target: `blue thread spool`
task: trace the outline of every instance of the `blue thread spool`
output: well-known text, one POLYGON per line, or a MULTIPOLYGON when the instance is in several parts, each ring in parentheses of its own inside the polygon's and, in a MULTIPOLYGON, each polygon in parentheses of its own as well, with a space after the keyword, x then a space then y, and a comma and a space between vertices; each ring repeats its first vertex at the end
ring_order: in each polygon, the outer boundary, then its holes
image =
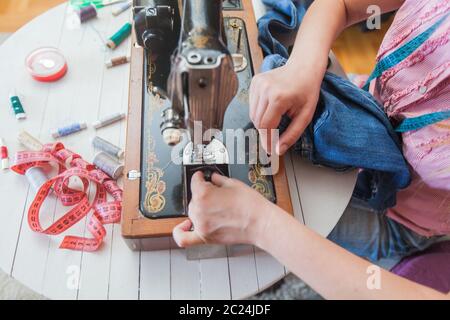
POLYGON ((87 124, 85 123, 73 123, 73 124, 63 127, 53 130, 51 134, 54 139, 61 137, 67 136, 72 134, 83 130, 87 128, 87 124))

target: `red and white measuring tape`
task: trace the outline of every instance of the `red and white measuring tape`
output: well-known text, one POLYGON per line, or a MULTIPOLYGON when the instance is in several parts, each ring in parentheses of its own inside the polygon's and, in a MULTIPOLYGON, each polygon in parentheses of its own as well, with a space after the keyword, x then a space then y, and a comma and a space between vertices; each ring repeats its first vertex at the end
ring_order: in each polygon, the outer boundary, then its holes
POLYGON ((117 223, 121 220, 122 198, 122 191, 114 180, 91 164, 82 159, 80 155, 66 149, 62 143, 45 144, 41 151, 21 151, 16 154, 11 169, 19 174, 24 175, 27 170, 33 167, 41 167, 53 164, 58 166, 58 175, 45 182, 38 191, 28 211, 28 222, 31 229, 36 232, 51 235, 58 235, 65 231, 85 217, 92 210, 94 211, 89 220, 88 229, 94 238, 89 238, 74 236, 66 236, 61 243, 60 248, 73 250, 93 252, 99 248, 106 234, 105 224, 117 223), (41 207, 52 189, 63 205, 73 207, 63 216, 46 229, 42 228, 39 217, 41 207), (69 187, 69 179, 76 176, 82 181, 83 188, 82 192, 69 187), (96 193, 94 199, 90 203, 88 192, 89 187, 92 183, 96 185, 96 193), (107 202, 107 194, 111 195, 114 201, 107 202))

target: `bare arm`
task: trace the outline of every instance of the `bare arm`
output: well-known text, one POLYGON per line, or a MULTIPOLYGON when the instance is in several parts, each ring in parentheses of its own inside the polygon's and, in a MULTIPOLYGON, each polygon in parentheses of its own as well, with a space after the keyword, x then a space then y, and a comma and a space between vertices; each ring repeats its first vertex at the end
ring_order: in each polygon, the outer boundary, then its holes
MULTIPOLYGON (((392 11, 400 7, 404 0, 315 0, 305 15, 297 36, 293 51, 286 65, 277 69, 257 75, 253 79, 250 91, 250 116, 256 128, 260 130, 263 139, 265 130, 277 129, 282 116, 286 114, 292 119, 291 123, 275 148, 278 154, 283 154, 296 142, 312 119, 318 101, 320 86, 327 68, 328 56, 333 42, 343 29, 350 25, 367 18, 367 8, 371 5, 378 5, 382 12, 392 11)), ((271 153, 271 146, 264 144, 265 149, 271 153)))
POLYGON ((304 68, 314 68, 315 72, 319 72, 323 76, 326 70, 328 54, 334 41, 341 32, 346 28, 356 23, 367 19, 370 14, 366 12, 368 7, 374 5, 379 6, 382 13, 390 12, 399 8, 405 0, 315 0, 307 12, 304 18, 298 33, 294 48, 288 63, 294 67, 296 66, 304 68))
POLYGON ((372 264, 352 254, 312 231, 262 196, 256 191, 239 181, 214 174, 211 182, 207 182, 199 171, 192 178, 193 197, 189 207, 189 219, 175 228, 173 232, 175 241, 182 247, 203 243, 240 244, 245 243, 256 245, 272 255, 325 298, 332 299, 450 299, 450 295, 445 295, 429 288, 412 282, 381 269, 380 289, 370 289, 367 285, 369 275, 367 270, 372 264))
POLYGON ((380 268, 380 289, 367 287, 367 282, 370 275, 367 270, 373 264, 354 255, 305 227, 283 212, 270 211, 271 218, 266 222, 271 232, 262 232, 260 240, 257 244, 270 253, 281 262, 290 270, 297 275, 323 296, 328 299, 450 299, 450 294, 446 295, 393 274, 380 268))

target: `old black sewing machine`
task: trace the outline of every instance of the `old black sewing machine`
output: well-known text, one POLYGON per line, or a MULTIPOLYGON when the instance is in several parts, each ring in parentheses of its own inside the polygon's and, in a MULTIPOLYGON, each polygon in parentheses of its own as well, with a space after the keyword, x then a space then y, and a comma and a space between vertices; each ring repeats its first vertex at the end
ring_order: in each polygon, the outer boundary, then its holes
POLYGON ((252 77, 262 61, 262 54, 257 42, 257 28, 251 0, 183 0, 135 0, 133 4, 134 22, 126 151, 123 213, 122 224, 122 235, 133 250, 167 249, 171 244, 170 238, 174 226, 186 219, 186 209, 191 196, 190 179, 196 171, 201 170, 208 176, 215 172, 238 179, 259 191, 271 201, 275 202, 289 212, 292 210, 286 177, 282 160, 277 174, 273 176, 261 175, 261 164, 248 161, 238 161, 239 150, 244 150, 245 158, 255 151, 256 144, 249 142, 248 136, 230 143, 226 139, 225 129, 248 129, 252 127, 248 114, 248 91, 252 77), (216 129, 212 133, 207 129, 216 129))

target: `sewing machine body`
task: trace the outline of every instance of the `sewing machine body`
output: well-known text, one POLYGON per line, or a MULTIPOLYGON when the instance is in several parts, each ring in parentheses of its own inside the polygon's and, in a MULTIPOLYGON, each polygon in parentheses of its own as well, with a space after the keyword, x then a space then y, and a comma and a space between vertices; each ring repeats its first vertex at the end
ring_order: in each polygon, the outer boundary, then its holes
MULTIPOLYGON (((125 172, 122 233, 130 248, 134 250, 147 250, 166 249, 172 246, 170 239, 173 227, 186 219, 186 210, 190 197, 190 178, 197 170, 216 171, 240 180, 259 191, 269 200, 275 202, 287 211, 292 213, 292 209, 284 166, 281 159, 279 171, 275 176, 262 176, 259 165, 246 163, 237 164, 238 148, 244 148, 247 155, 255 151, 254 146, 242 139, 229 144, 225 135, 209 144, 205 143, 204 148, 211 151, 203 154, 217 154, 212 163, 206 160, 195 162, 192 156, 196 144, 191 135, 182 135, 179 143, 174 146, 167 143, 173 136, 174 130, 165 135, 163 130, 167 124, 172 131, 173 122, 167 121, 171 109, 179 112, 183 108, 179 104, 182 99, 174 97, 177 89, 167 85, 174 67, 173 53, 179 45, 182 6, 179 1, 134 0, 134 8, 146 7, 150 4, 169 4, 174 9, 172 23, 165 25, 172 28, 171 32, 164 31, 164 36, 157 30, 147 37, 151 42, 156 36, 156 42, 151 45, 159 50, 155 53, 138 46, 133 46, 132 50, 125 172)), ((228 86, 233 94, 225 104, 226 111, 222 120, 214 114, 209 127, 221 129, 246 129, 252 127, 248 113, 248 91, 252 77, 262 61, 262 53, 257 43, 257 29, 251 0, 223 1, 223 28, 222 33, 226 47, 223 57, 228 58, 233 54, 238 55, 240 65, 233 73, 227 72, 228 86), (232 88, 233 74, 236 74, 236 89, 232 88)), ((133 35, 133 41, 145 46, 145 42, 133 35)), ((189 120, 179 126, 189 131, 189 120)), ((203 117, 204 106, 200 110, 198 117, 203 117)), ((164 26, 163 22, 156 20, 156 26, 164 26)), ((185 119, 185 114, 177 119, 185 119)))

